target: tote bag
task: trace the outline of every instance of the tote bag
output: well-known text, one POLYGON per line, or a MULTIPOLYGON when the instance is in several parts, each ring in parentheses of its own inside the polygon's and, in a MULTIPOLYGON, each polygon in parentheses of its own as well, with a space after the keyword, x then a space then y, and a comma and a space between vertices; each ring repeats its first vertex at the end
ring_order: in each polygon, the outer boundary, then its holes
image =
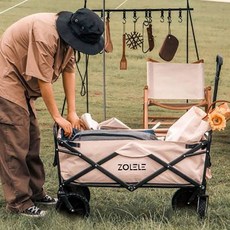
POLYGON ((202 109, 198 108, 200 107, 193 106, 172 125, 169 129, 166 136, 165 140, 168 141, 191 143, 199 142, 206 131, 209 131, 211 128, 208 122, 208 121, 202 119, 207 115, 202 109))

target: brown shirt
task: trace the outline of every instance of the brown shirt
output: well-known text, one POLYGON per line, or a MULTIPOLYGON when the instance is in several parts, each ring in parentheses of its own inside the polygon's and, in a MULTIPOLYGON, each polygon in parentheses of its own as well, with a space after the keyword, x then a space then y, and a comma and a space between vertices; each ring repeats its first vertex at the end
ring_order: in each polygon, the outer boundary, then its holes
POLYGON ((41 96, 40 90, 38 84, 38 79, 52 83, 57 80, 57 79, 62 72, 75 72, 75 60, 73 50, 65 46, 60 39, 56 29, 56 23, 57 15, 53 13, 39 13, 37 14, 31 15, 21 19, 9 27, 2 36, 0 43, 0 96, 19 105, 28 111, 26 100, 26 98, 36 98, 41 96))

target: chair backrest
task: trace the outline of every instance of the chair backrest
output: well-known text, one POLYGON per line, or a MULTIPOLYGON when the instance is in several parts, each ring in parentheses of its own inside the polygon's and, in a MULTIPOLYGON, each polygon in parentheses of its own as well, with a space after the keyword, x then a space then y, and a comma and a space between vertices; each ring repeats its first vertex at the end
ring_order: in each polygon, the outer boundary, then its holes
POLYGON ((148 94, 148 98, 157 99, 199 99, 204 99, 204 63, 200 62, 194 63, 160 63, 149 60, 147 62, 147 78, 148 94))

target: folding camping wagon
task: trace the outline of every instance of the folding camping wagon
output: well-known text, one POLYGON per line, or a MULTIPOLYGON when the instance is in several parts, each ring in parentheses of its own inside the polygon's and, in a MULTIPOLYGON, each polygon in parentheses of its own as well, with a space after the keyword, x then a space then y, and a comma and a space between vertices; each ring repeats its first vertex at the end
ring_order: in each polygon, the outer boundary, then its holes
MULTIPOLYGON (((90 213, 90 187, 101 187, 124 188, 131 192, 139 188, 179 188, 172 197, 172 205, 173 209, 184 207, 194 207, 201 218, 206 215, 208 203, 208 196, 206 190, 206 172, 210 165, 210 151, 212 136, 211 130, 203 134, 203 138, 196 143, 189 143, 166 141, 159 138, 152 129, 134 130, 90 130, 80 131, 74 130, 72 137, 68 139, 63 135, 63 131, 55 123, 54 127, 55 155, 55 165, 57 165, 59 180, 57 210, 64 210, 68 212, 88 216, 90 213)), ((215 86, 213 100, 217 99, 216 98, 219 75, 222 63, 222 58, 217 55, 217 66, 215 86)))
POLYGON ((180 188, 175 194, 172 199, 173 208, 183 205, 187 205, 197 203, 199 216, 204 216, 206 211, 207 202, 205 172, 209 163, 210 141, 210 135, 207 134, 206 139, 198 143, 190 145, 185 143, 165 142, 160 140, 150 139, 153 134, 147 135, 141 131, 101 131, 83 131, 76 134, 72 140, 66 140, 60 133, 57 133, 56 144, 56 152, 59 175, 59 185, 57 209, 60 210, 64 208, 73 213, 77 212, 83 215, 89 215, 89 206, 90 192, 89 187, 93 186, 98 187, 118 187, 125 188, 130 191, 134 191, 141 187, 180 188))

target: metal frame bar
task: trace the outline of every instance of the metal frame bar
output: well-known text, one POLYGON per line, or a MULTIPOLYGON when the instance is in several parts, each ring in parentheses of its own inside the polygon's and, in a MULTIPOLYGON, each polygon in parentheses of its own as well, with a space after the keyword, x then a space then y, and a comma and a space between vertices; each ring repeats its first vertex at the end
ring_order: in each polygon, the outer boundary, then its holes
POLYGON ((187 8, 140 8, 136 9, 138 8, 128 9, 92 9, 92 11, 97 12, 144 12, 148 11, 149 13, 149 11, 153 12, 155 11, 159 12, 164 11, 191 11, 195 9, 188 7, 190 8, 185 7, 187 8))

